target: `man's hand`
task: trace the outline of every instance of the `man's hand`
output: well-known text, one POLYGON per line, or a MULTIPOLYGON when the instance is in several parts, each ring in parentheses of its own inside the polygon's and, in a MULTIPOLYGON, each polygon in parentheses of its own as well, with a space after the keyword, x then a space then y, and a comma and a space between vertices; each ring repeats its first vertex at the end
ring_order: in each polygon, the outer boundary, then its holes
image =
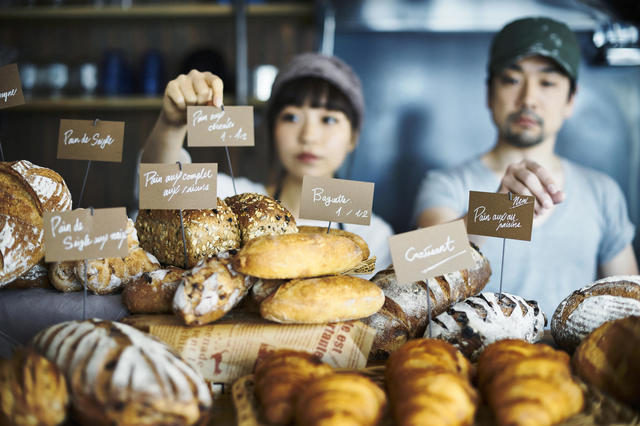
POLYGON ((565 197, 565 193, 560 189, 548 170, 539 164, 533 161, 525 159, 519 162, 509 165, 502 179, 500 187, 498 192, 503 193, 511 192, 522 195, 533 195, 536 199, 534 210, 536 216, 542 215, 546 210, 563 201, 565 197))
POLYGON ((167 124, 176 125, 184 125, 186 122, 186 109, 188 105, 213 105, 218 107, 222 107, 223 97, 223 81, 217 76, 209 72, 202 72, 195 70, 191 70, 187 75, 182 74, 168 83, 164 93, 162 111, 162 117, 167 124))

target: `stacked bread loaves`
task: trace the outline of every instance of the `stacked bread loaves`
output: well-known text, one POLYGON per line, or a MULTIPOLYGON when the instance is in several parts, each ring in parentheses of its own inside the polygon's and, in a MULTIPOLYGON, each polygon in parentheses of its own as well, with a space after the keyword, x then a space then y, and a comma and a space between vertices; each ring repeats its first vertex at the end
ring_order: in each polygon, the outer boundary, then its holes
POLYGON ((0 288, 10 283, 36 266, 44 257, 44 237, 42 216, 44 212, 69 210, 72 206, 71 195, 64 181, 60 175, 52 170, 35 165, 25 160, 14 162, 0 162, 0 288))

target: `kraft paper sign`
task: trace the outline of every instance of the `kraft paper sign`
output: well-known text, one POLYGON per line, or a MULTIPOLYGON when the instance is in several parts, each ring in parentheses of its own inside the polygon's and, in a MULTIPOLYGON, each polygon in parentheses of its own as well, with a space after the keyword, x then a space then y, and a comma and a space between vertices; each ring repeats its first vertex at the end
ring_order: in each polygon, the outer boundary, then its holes
POLYGON ((139 186, 140 190, 139 199, 139 209, 214 209, 217 205, 217 163, 192 163, 182 164, 181 170, 178 164, 160 164, 140 163, 139 186))
POLYGON ((79 120, 61 119, 60 123, 57 158, 61 159, 84 160, 115 162, 122 162, 122 157, 124 134, 124 122, 93 120, 79 120))
POLYGON ((43 218, 45 249, 45 262, 53 262, 114 257, 124 257, 128 254, 127 233, 127 221, 126 210, 123 206, 117 208, 95 209, 93 215, 89 209, 79 209, 61 212, 43 212, 43 218))
POLYGON ((300 218, 346 223, 369 225, 371 219, 374 188, 374 183, 339 179, 304 176, 301 195, 300 218))
POLYGON ((23 94, 21 84, 18 68, 16 64, 12 64, 0 67, 0 108, 3 108, 20 105, 25 103, 23 94))
POLYGON ((534 205, 535 197, 512 194, 510 200, 508 194, 469 191, 469 205, 467 221, 467 232, 471 234, 530 241, 534 214, 534 205))
POLYGON ((188 146, 254 146, 253 106, 230 106, 223 109, 210 106, 187 106, 188 146))
POLYGON ((406 284, 473 267, 474 263, 463 220, 458 220, 453 222, 434 226, 396 235, 389 237, 389 244, 396 276, 399 283, 406 284))

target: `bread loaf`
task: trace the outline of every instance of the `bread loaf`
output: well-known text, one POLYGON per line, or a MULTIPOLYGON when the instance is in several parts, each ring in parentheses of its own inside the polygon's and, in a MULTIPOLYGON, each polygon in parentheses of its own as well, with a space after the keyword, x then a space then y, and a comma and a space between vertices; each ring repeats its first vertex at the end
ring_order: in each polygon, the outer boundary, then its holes
POLYGON ((260 304, 260 314, 266 319, 282 323, 303 323, 308 324, 327 323, 352 320, 370 316, 381 308, 384 302, 384 295, 380 289, 369 281, 364 279, 345 275, 334 275, 315 278, 292 280, 282 285, 271 295, 260 304))
POLYGON ((122 323, 98 320, 64 322, 47 328, 34 337, 33 344, 36 349, 59 367, 67 378, 70 388, 73 411, 81 424, 101 425, 193 425, 206 419, 212 402, 208 387, 200 375, 165 344, 148 335, 122 323))
POLYGON ((131 313, 138 314, 169 313, 173 312, 172 307, 173 299, 177 288, 181 281, 184 270, 171 266, 166 269, 160 269, 142 274, 136 278, 128 281, 124 288, 122 293, 123 303, 131 313))
POLYGON ((64 261, 50 264, 49 269, 49 279, 53 287, 62 292, 73 292, 82 290, 83 286, 82 281, 75 275, 75 269, 76 261, 64 261))
POLYGON ((296 424, 308 426, 341 426, 345 425, 372 426, 378 425, 383 416, 387 403, 386 396, 383 390, 368 378, 355 373, 343 373, 341 374, 331 374, 310 380, 303 388, 296 404, 296 424))
POLYGON ((433 424, 460 425, 471 425, 479 400, 476 390, 471 386, 470 379, 473 367, 457 349, 445 341, 433 339, 414 339, 401 347, 390 356, 386 364, 385 377, 395 425, 429 425, 433 424))
POLYGON ((580 412, 585 404, 581 387, 573 380, 569 366, 569 358, 567 354, 542 344, 533 344, 515 339, 504 339, 489 345, 479 358, 478 365, 478 381, 483 397, 488 403, 494 414, 497 425, 552 425, 563 421, 580 412))
POLYGON ((488 292, 473 296, 455 304, 444 312, 433 319, 432 328, 432 336, 427 336, 428 330, 424 332, 426 337, 431 337, 445 340, 454 345, 470 360, 475 361, 486 346, 496 341, 508 338, 522 339, 533 344, 542 339, 546 322, 545 317, 535 301, 528 301, 518 296, 506 293, 499 294, 488 292))
MULTIPOLYGON (((331 228, 329 231, 330 234, 342 236, 346 237, 350 239, 356 243, 360 248, 362 252, 362 260, 368 259, 370 255, 370 250, 365 240, 357 234, 344 230, 331 228)), ((327 233, 327 228, 323 227, 313 226, 299 226, 297 230, 301 233, 327 233)))
POLYGON ((11 359, 0 359, 0 424, 4 425, 25 426, 37 425, 48 426, 58 425, 66 419, 69 397, 65 377, 54 364, 31 349, 17 349, 11 359))
POLYGON ((281 349, 268 354, 263 358, 258 360, 254 371, 255 381, 255 391, 264 415, 268 422, 272 424, 289 424, 294 417, 297 400, 301 392, 310 380, 333 373, 332 368, 310 354, 299 351, 281 349))
POLYGON ((575 372, 585 381, 611 394, 619 400, 628 404, 640 411, 640 316, 632 316, 604 323, 585 338, 580 344, 573 355, 572 362, 575 372))
POLYGON ((407 316, 400 306, 392 299, 385 296, 385 301, 381 309, 374 314, 366 318, 361 319, 362 322, 376 330, 376 334, 368 359, 371 361, 382 360, 386 360, 392 352, 396 350, 410 339, 411 329, 407 316))
POLYGON ((277 201, 271 197, 265 195, 254 193, 243 193, 226 198, 225 201, 237 217, 243 245, 252 239, 264 235, 275 235, 293 233, 298 232, 295 219, 288 210, 277 201))
POLYGON ((551 333, 558 346, 572 353, 582 340, 594 330, 606 322, 633 315, 640 315, 640 276, 614 276, 599 280, 574 292, 562 301, 554 313, 551 322, 551 333))
POLYGON ((162 264, 176 266, 182 268, 190 268, 194 266, 201 260, 217 254, 223 252, 240 247, 241 238, 236 216, 222 199, 217 199, 217 209, 207 210, 183 210, 183 221, 187 251, 187 260, 185 265, 184 245, 182 238, 179 210, 141 210, 136 220, 136 227, 140 241, 140 246, 155 256, 162 264))
POLYGON ((236 272, 231 265, 228 252, 202 261, 192 269, 185 272, 176 290, 172 305, 174 313, 188 325, 203 325, 214 321, 220 318, 238 304, 247 293, 256 280, 252 277, 236 272))
POLYGON ((48 269, 43 259, 42 260, 26 272, 17 278, 5 285, 5 289, 16 289, 39 288, 51 288, 51 284, 48 275, 48 269))
POLYGON ((71 195, 64 181, 60 175, 52 170, 35 165, 25 160, 14 162, 0 162, 0 288, 23 274, 32 268, 44 258, 44 236, 42 216, 44 212, 70 210, 72 205, 71 195))
POLYGON ((296 233, 272 236, 262 236, 249 241, 238 253, 233 260, 234 268, 240 272, 260 278, 273 279, 288 279, 312 277, 342 273, 358 265, 362 259, 362 253, 359 247, 348 238, 329 234, 317 234, 313 233, 305 234, 296 233))

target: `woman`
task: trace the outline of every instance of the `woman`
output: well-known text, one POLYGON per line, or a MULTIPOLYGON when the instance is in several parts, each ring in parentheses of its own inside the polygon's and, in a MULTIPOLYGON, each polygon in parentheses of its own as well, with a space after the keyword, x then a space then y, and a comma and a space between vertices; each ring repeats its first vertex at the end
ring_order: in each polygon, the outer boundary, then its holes
MULTIPOLYGON (((277 160, 273 166, 273 180, 267 186, 241 178, 236 179, 236 192, 255 192, 270 195, 279 200, 296 218, 297 224, 323 226, 323 222, 299 219, 299 211, 302 180, 305 175, 320 177, 333 177, 348 155, 356 147, 364 110, 364 101, 360 81, 351 68, 339 59, 313 53, 297 55, 276 77, 266 112, 266 121, 270 140, 277 154, 277 160)), ((162 111, 144 147, 141 162, 154 163, 191 162, 189 154, 182 146, 186 133, 186 105, 222 105, 223 81, 211 73, 193 70, 186 75, 181 75, 168 83, 163 100, 162 111)), ((373 214, 370 226, 347 224, 332 224, 362 236, 377 259, 377 269, 384 268, 391 264, 387 238, 393 233, 391 228, 383 219, 373 214)), ((223 198, 234 194, 231 178, 224 174, 218 174, 218 196, 223 198)))

